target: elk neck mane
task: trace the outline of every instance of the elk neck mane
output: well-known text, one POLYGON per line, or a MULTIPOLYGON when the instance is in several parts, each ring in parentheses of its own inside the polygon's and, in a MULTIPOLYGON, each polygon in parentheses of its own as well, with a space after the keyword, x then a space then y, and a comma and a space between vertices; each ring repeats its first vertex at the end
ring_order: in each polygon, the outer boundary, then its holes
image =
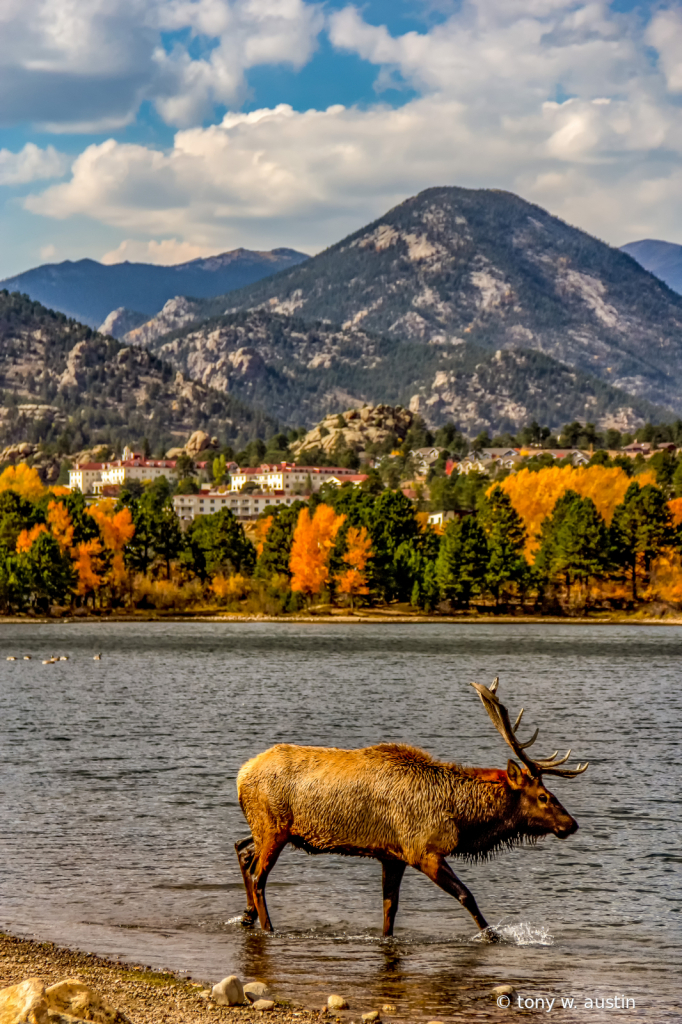
POLYGON ((384 743, 371 748, 391 767, 406 772, 428 788, 446 785, 453 803, 460 830, 461 841, 451 855, 470 862, 485 861, 504 851, 526 844, 535 845, 542 836, 529 833, 520 823, 515 812, 516 801, 509 786, 506 769, 470 767, 456 762, 439 761, 423 750, 409 745, 384 743))

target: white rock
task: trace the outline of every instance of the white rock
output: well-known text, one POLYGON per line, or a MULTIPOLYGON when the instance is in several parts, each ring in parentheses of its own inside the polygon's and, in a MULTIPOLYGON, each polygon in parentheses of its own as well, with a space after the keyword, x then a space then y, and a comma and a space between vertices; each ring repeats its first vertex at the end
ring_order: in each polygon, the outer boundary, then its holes
POLYGON ((362 1015, 362 1021, 366 1024, 374 1024, 374 1022, 380 1021, 380 1012, 376 1010, 370 1011, 362 1015))
POLYGON ((243 987, 244 994, 249 1001, 253 1003, 262 998, 266 998, 272 995, 272 994, 267 984, 261 981, 255 981, 247 983, 243 987))
POLYGON ((245 1001, 244 993, 242 984, 239 978, 235 975, 231 975, 226 977, 214 986, 211 992, 211 997, 216 1004, 226 1006, 243 1005, 245 1001))
POLYGON ((495 987, 491 990, 491 994, 496 997, 503 996, 503 995, 512 996, 516 994, 513 986, 509 984, 503 984, 495 987))
POLYGON ((348 1009, 348 1002, 344 997, 336 994, 330 994, 327 1000, 327 1005, 329 1009, 335 1010, 348 1009))
POLYGON ((271 1011, 275 1008, 275 1004, 274 1000, 268 999, 260 999, 252 1004, 254 1010, 261 1011, 271 1011))

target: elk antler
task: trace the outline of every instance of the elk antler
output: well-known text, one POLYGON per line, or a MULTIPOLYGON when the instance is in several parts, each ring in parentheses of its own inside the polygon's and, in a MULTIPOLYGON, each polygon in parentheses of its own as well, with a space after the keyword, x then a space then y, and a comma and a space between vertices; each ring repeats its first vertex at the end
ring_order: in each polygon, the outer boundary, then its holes
POLYGON ((535 742, 539 731, 537 727, 531 738, 522 745, 515 735, 525 709, 521 709, 513 726, 511 725, 508 711, 495 695, 499 682, 499 677, 495 677, 489 689, 480 683, 470 683, 476 689, 487 712, 496 728, 517 756, 529 770, 532 776, 538 777, 544 773, 567 777, 574 777, 582 773, 587 769, 589 762, 580 764, 574 769, 562 769, 558 767, 569 759, 571 752, 570 748, 563 758, 557 758, 558 750, 548 757, 535 759, 529 757, 524 751, 535 742))

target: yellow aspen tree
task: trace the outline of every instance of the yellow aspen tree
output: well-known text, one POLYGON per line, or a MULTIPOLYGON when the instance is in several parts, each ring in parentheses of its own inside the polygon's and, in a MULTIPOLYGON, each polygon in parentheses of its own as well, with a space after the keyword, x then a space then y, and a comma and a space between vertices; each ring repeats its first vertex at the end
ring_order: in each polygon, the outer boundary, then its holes
POLYGON ((42 482, 37 470, 23 462, 15 466, 8 466, 0 475, 0 492, 7 490, 13 490, 29 501, 37 501, 47 493, 47 489, 42 482))
MULTIPOLYGON (((508 495, 514 508, 522 519, 527 533, 525 551, 527 558, 538 547, 540 530, 543 520, 551 514, 559 497, 568 490, 574 491, 582 497, 590 498, 608 525, 616 508, 622 501, 632 480, 622 468, 596 465, 587 467, 551 466, 536 472, 526 468, 489 487, 488 494, 498 485, 508 495)), ((653 474, 646 472, 636 478, 641 487, 648 483, 656 484, 653 474)))

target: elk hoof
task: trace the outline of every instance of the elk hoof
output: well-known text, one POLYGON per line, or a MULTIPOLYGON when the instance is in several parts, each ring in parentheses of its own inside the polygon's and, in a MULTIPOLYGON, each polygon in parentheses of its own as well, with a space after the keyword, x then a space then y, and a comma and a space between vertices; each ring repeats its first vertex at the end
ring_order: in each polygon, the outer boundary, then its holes
POLYGON ((489 944, 499 943, 501 941, 501 937, 493 926, 489 925, 482 929, 480 934, 482 942, 489 944))
POLYGON ((252 927, 258 915, 256 910, 246 909, 241 917, 240 924, 244 927, 252 927))

